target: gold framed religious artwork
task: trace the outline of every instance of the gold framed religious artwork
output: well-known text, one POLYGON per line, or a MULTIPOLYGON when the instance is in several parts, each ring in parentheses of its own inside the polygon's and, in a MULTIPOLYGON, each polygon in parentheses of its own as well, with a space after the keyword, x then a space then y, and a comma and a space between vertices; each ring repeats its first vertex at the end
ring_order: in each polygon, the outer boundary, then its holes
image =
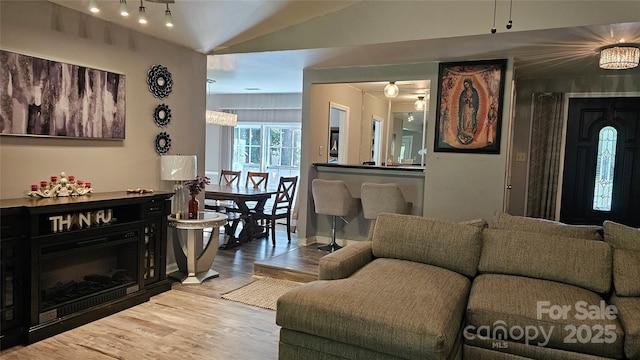
POLYGON ((437 110, 436 115, 435 152, 455 152, 497 154, 500 152, 500 134, 506 63, 505 59, 466 62, 442 63, 439 66, 437 110))

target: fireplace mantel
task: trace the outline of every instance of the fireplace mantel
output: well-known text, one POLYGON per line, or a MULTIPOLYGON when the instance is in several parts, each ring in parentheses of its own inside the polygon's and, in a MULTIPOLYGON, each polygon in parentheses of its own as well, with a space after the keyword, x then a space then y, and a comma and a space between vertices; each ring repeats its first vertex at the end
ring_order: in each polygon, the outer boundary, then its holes
POLYGON ((128 193, 123 191, 99 193, 74 197, 0 199, 1 231, 0 235, 2 296, 0 345, 5 348, 22 343, 32 343, 149 300, 151 296, 170 289, 172 283, 166 278, 167 216, 170 212, 170 192, 128 193), (99 287, 92 293, 77 292, 72 296, 55 298, 52 306, 51 295, 64 285, 86 282, 87 277, 90 281, 106 281, 105 289, 99 287), (108 258, 104 261, 94 261, 127 276, 120 284, 92 270, 84 274, 73 274, 89 266, 82 258, 108 258), (67 263, 74 267, 68 270, 64 269, 67 263))

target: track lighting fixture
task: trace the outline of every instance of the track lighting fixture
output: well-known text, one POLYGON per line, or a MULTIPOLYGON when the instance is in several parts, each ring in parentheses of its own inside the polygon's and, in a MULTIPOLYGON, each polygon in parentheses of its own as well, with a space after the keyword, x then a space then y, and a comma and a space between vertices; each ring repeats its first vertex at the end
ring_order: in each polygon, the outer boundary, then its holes
POLYGON ((95 13, 101 12, 97 4, 97 0, 89 0, 89 8, 90 12, 95 13))
POLYGON ((166 6, 165 15, 165 26, 170 28, 173 27, 172 15, 170 9, 169 10, 169 5, 167 2, 166 6))
POLYGON ((510 0, 510 1, 509 19, 506 26, 507 29, 511 29, 513 24, 512 17, 512 10, 513 0, 510 0))
POLYGON ((384 91, 384 95, 389 98, 394 98, 398 95, 399 91, 399 89, 397 85, 395 85, 395 81, 390 81, 388 85, 385 86, 384 91))
POLYGON ((138 22, 141 24, 147 24, 146 14, 145 12, 145 8, 143 4, 143 0, 141 0, 140 3, 138 18, 138 22))
POLYGON ((120 0, 119 10, 120 14, 120 15, 124 17, 129 16, 126 0, 120 0))

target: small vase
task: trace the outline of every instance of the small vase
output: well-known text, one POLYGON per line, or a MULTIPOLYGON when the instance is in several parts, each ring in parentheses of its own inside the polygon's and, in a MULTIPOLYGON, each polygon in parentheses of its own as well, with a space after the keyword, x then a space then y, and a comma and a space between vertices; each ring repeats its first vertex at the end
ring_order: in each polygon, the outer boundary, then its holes
POLYGON ((191 219, 196 219, 198 218, 199 206, 199 200, 194 196, 192 196, 188 204, 188 218, 191 219))

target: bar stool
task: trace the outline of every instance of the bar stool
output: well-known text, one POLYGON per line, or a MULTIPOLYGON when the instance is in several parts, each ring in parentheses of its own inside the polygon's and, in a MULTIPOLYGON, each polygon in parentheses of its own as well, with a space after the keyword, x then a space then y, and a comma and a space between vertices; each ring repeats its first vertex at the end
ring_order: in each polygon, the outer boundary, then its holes
POLYGON ((342 217, 357 214, 359 210, 359 200, 351 195, 345 182, 341 180, 332 180, 314 179, 312 182, 312 193, 315 206, 315 213, 332 216, 332 240, 330 244, 325 246, 320 246, 319 249, 332 252, 342 247, 336 244, 336 218, 338 217, 346 223, 349 222, 342 217))
POLYGON ((371 236, 378 214, 383 212, 388 213, 407 214, 411 214, 413 203, 406 201, 398 184, 394 183, 379 183, 363 182, 361 186, 361 200, 365 219, 372 220, 370 225, 369 236, 371 236))

